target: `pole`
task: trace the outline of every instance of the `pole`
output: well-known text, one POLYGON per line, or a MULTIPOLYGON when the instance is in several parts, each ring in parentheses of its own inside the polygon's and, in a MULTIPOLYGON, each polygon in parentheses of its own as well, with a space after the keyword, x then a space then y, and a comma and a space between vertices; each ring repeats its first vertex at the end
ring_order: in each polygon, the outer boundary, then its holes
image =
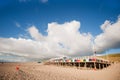
POLYGON ((94 63, 94 68, 96 71, 96 51, 94 51, 94 60, 95 58, 94 63))

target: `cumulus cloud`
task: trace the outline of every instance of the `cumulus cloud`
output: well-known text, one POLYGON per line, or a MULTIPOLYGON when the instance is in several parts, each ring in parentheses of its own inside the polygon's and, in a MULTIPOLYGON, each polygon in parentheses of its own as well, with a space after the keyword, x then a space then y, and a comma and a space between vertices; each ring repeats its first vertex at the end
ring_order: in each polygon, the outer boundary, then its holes
POLYGON ((44 39, 44 37, 38 30, 35 26, 30 26, 32 27, 28 28, 28 31, 33 39, 39 41, 43 41, 44 39))
POLYGON ((80 22, 74 20, 74 21, 63 23, 65 24, 59 24, 55 22, 50 23, 49 22, 47 31, 48 35, 47 36, 43 36, 37 29, 35 26, 30 27, 28 30, 32 37, 37 41, 38 41, 42 42, 42 46, 44 46, 48 54, 51 53, 56 56, 69 56, 86 55, 91 54, 91 50, 92 52, 91 48, 92 44, 91 46, 91 36, 88 32, 88 35, 87 33, 83 33, 83 34, 79 32, 80 26, 80 22), (86 54, 81 54, 84 53, 86 54))
POLYGON ((107 50, 112 49, 120 48, 120 36, 119 38, 120 30, 120 18, 118 18, 118 19, 115 23, 111 23, 111 22, 107 20, 104 22, 105 23, 101 25, 101 27, 102 31, 104 32, 96 36, 95 41, 95 45, 96 49, 98 52, 102 52, 107 50))
POLYGON ((104 23, 104 24, 101 25, 101 29, 103 30, 103 33, 106 29, 107 28, 111 25, 110 21, 106 20, 104 23))
POLYGON ((57 44, 59 45, 57 46, 61 46, 61 45, 58 44, 63 44, 62 45, 62 47, 60 51, 64 51, 64 55, 68 55, 73 56, 71 55, 75 56, 80 55, 85 55, 81 53, 83 53, 83 52, 87 54, 90 54, 91 52, 91 35, 88 33, 89 34, 85 33, 87 34, 83 33, 83 34, 79 32, 80 26, 80 22, 74 20, 74 21, 63 23, 65 24, 59 24, 54 22, 49 24, 48 25, 48 31, 47 29, 48 33, 47 40, 52 41, 52 42, 57 44))
POLYGON ((47 36, 43 36, 35 26, 32 26, 27 30, 33 39, 15 38, 0 38, 0 52, 4 53, 8 53, 12 55, 23 56, 21 57, 38 58, 47 58, 54 57, 69 56, 73 56, 88 55, 92 53, 91 44, 91 38, 92 38, 91 34, 87 33, 81 33, 79 32, 80 26, 80 22, 75 20, 70 22, 66 22, 63 24, 59 24, 55 22, 50 23, 48 24, 48 28, 47 30, 48 34, 47 36))
POLYGON ((0 55, 7 54, 7 55, 16 56, 20 58, 19 60, 25 59, 23 60, 25 61, 35 59, 39 59, 56 57, 60 57, 67 56, 72 57, 77 56, 88 55, 92 55, 93 53, 93 44, 98 54, 106 50, 116 48, 120 48, 120 36, 119 38, 120 30, 120 19, 118 19, 117 22, 113 23, 107 20, 101 26, 101 28, 103 32, 95 37, 95 38, 93 41, 93 36, 89 33, 82 33, 78 30, 80 30, 80 22, 75 20, 74 20, 70 22, 66 22, 62 24, 60 24, 56 22, 48 23, 47 35, 45 36, 38 30, 36 26, 32 26, 27 29, 27 30, 31 37, 31 39, 19 38, 0 38, 0 55), (92 42, 94 41, 94 43, 92 42))
POLYGON ((21 56, 26 57, 30 57, 34 58, 41 57, 41 58, 46 54, 41 52, 43 52, 43 50, 42 48, 44 48, 40 45, 42 45, 41 42, 30 40, 32 39, 28 39, 18 38, 19 39, 13 38, 0 38, 0 46, 1 44, 0 48, 0 52, 5 53, 9 53, 9 54, 21 56), (39 53, 39 57, 38 55, 39 53))

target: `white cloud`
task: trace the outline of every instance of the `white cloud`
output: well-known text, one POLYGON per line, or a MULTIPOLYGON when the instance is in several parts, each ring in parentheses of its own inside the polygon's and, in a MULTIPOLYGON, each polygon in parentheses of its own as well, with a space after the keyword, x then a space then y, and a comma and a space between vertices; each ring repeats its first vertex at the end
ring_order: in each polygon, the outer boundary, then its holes
POLYGON ((36 41, 30 40, 32 39, 28 39, 18 38, 19 39, 11 38, 0 38, 0 46, 1 44, 0 48, 0 52, 7 53, 9 53, 15 55, 26 57, 34 57, 32 58, 36 57, 41 57, 45 54, 41 53, 40 52, 42 48, 41 43, 36 41), (38 55, 39 53, 39 56, 38 55))
POLYGON ((74 21, 63 23, 65 24, 60 24, 53 22, 54 23, 49 23, 48 26, 48 31, 47 29, 48 33, 47 40, 52 41, 54 44, 55 42, 57 46, 58 43, 60 43, 64 45, 64 49, 63 47, 62 50, 59 51, 62 51, 64 50, 64 55, 72 55, 70 56, 74 55, 72 56, 79 55, 85 55, 81 53, 83 53, 90 54, 91 52, 91 36, 90 34, 86 34, 86 35, 79 32, 80 24, 80 22, 74 20, 74 21))
MULTIPOLYGON (((118 19, 118 21, 114 23, 111 23, 111 22, 107 20, 104 24, 101 25, 101 28, 103 31, 104 32, 96 36, 94 40, 94 44, 92 42, 93 37, 91 34, 87 33, 82 33, 79 31, 80 27, 80 22, 74 20, 70 22, 65 22, 64 24, 60 24, 56 22, 48 23, 48 27, 47 31, 48 35, 46 36, 42 35, 39 31, 35 26, 31 26, 31 27, 27 29, 28 32, 32 38, 33 39, 17 38, 0 38, 0 53, 2 53, 1 55, 6 53, 10 55, 18 56, 29 60, 30 59, 41 58, 39 59, 46 58, 56 57, 67 56, 75 56, 88 55, 92 55, 93 53, 93 45, 94 45, 96 50, 98 51, 96 52, 102 52, 108 49, 116 48, 120 48, 120 36, 119 38, 120 30, 120 19, 118 19)), ((22 60, 21 58, 20 60, 22 60)))
POLYGON ((59 57, 57 56, 74 56, 87 55, 92 53, 91 42, 91 35, 88 33, 83 33, 83 34, 79 32, 80 24, 80 22, 74 20, 74 21, 63 23, 65 24, 59 24, 55 22, 50 23, 48 24, 48 28, 47 30, 48 34, 47 36, 43 36, 38 30, 35 26, 31 26, 28 30, 28 31, 33 39, 34 40, 29 39, 19 38, 18 39, 14 38, 0 38, 0 52, 4 53, 8 53, 12 55, 23 56, 23 57, 38 58, 59 57))
POLYGON ((17 22, 15 22, 16 27, 21 27, 21 25, 17 22))
POLYGON ((106 20, 104 23, 104 24, 101 25, 101 29, 103 30, 103 33, 106 29, 107 28, 111 25, 110 21, 106 20))
MULTIPOLYGON (((19 0, 19 2, 24 2, 25 3, 26 2, 30 2, 35 0, 19 0)), ((36 0, 42 3, 47 3, 49 1, 47 0, 36 0)))
POLYGON ((47 3, 49 1, 47 0, 39 0, 43 3, 47 3))
POLYGON ((97 36, 96 35, 95 43, 96 49, 99 53, 100 52, 111 49, 120 48, 120 36, 119 38, 120 32, 120 18, 118 18, 117 22, 113 23, 112 24, 111 22, 107 20, 104 22, 105 23, 101 25, 101 29, 103 30, 103 33, 102 33, 97 36))
POLYGON ((32 38, 38 41, 40 41, 44 40, 44 36, 40 33, 39 33, 38 29, 34 26, 30 26, 32 27, 28 28, 28 32, 29 32, 32 38))
POLYGON ((32 0, 30 0, 19 0, 19 2, 28 2, 32 0))

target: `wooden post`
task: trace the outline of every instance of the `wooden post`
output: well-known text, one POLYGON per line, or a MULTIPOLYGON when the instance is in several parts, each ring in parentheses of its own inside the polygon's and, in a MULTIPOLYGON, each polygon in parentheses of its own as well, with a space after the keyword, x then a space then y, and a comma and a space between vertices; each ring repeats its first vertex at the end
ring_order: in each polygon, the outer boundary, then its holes
POLYGON ((67 62, 65 62, 65 68, 67 66, 67 62))
POLYGON ((79 69, 80 67, 80 61, 79 63, 79 69))
POLYGON ((86 69, 86 60, 85 62, 85 66, 84 66, 86 69))
POLYGON ((99 69, 101 69, 100 62, 99 64, 99 69))
POLYGON ((73 62, 73 67, 75 67, 75 62, 73 62))
POLYGON ((71 66, 71 63, 69 61, 69 66, 71 66))
POLYGON ((64 63, 63 61, 63 65, 64 67, 64 63))
POLYGON ((96 64, 94 60, 94 68, 96 71, 96 64))
MULTIPOLYGON (((94 60, 95 58, 96 59, 96 49, 94 52, 94 60)), ((94 68, 96 71, 96 62, 95 64, 96 60, 94 62, 94 68)))
POLYGON ((108 67, 106 62, 106 69, 108 67))
POLYGON ((104 64, 102 64, 103 69, 104 68, 104 64))
POLYGON ((92 69, 92 65, 90 63, 90 69, 92 69))

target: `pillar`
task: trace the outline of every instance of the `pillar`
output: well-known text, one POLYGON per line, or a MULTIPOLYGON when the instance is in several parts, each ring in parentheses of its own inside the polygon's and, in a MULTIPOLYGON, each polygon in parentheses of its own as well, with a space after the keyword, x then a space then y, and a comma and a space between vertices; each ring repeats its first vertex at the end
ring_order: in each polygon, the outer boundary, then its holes
POLYGON ((108 67, 106 62, 106 69, 108 67))
POLYGON ((99 69, 101 69, 101 66, 99 62, 99 69))
POLYGON ((75 67, 75 62, 73 62, 73 66, 75 67))
POLYGON ((104 64, 102 64, 103 69, 104 68, 104 64))
POLYGON ((80 61, 79 63, 79 69, 80 67, 80 61))
POLYGON ((96 63, 94 61, 94 68, 96 71, 96 63))
POLYGON ((86 63, 85 61, 85 66, 84 66, 86 69, 86 63))
POLYGON ((92 64, 90 64, 90 69, 92 69, 92 64))

